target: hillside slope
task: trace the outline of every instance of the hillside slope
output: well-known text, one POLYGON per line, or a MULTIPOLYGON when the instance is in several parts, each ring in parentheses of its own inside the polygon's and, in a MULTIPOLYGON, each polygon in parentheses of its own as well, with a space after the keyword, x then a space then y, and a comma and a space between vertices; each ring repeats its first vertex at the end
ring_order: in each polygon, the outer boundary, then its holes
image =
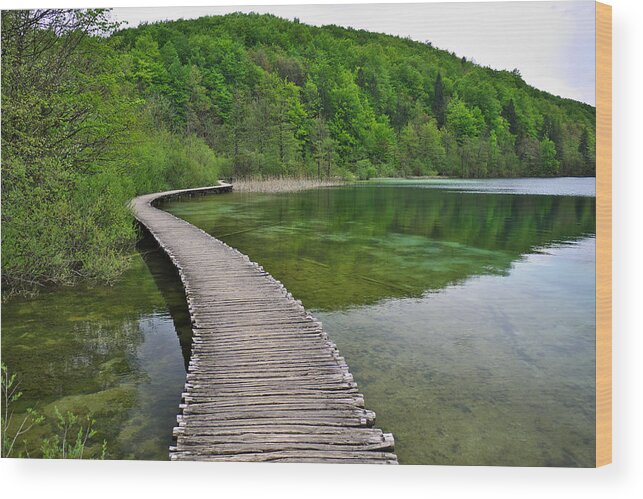
POLYGON ((164 126, 201 137, 216 153, 229 159, 228 176, 313 174, 323 176, 423 175, 436 173, 462 177, 594 175, 595 109, 589 105, 551 95, 527 85, 517 71, 494 71, 425 44, 397 37, 332 26, 314 27, 269 15, 234 14, 151 24, 114 34, 128 58, 128 74, 164 126))

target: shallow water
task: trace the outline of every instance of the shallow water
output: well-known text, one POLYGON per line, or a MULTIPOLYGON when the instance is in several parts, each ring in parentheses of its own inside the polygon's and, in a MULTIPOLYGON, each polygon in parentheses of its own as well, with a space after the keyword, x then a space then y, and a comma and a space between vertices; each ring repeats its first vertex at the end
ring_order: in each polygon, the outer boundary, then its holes
POLYGON ((552 194, 552 183, 536 179, 516 181, 475 181, 475 186, 463 181, 436 181, 385 182, 288 194, 234 194, 167 204, 165 208, 229 243, 263 265, 320 318, 346 358, 370 408, 378 413, 377 425, 395 434, 397 452, 401 463, 551 466, 592 466, 594 462, 595 199, 592 195, 593 179, 563 179, 552 194))
POLYGON ((115 286, 65 288, 42 292, 36 299, 15 299, 2 305, 2 360, 17 376, 23 396, 15 405, 16 419, 25 408, 31 407, 48 416, 47 423, 37 427, 26 435, 27 445, 20 444, 18 451, 38 458, 41 440, 52 436, 55 407, 64 414, 67 410, 79 415, 91 413, 97 433, 86 455, 96 455, 103 440, 107 441, 107 457, 111 459, 166 459, 181 393, 185 380, 185 355, 189 353, 190 325, 182 287, 170 263, 150 241, 146 240, 139 245, 139 253, 132 254, 132 266, 115 286))

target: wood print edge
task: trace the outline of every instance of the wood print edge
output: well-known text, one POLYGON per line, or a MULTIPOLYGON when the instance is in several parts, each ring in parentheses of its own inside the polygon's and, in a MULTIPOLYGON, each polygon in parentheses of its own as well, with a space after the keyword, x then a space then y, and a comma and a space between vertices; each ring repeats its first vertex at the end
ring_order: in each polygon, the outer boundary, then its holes
POLYGON ((612 275, 612 143, 612 6, 596 2, 596 182, 597 194, 596 209, 597 213, 596 244, 596 467, 612 463, 612 275))

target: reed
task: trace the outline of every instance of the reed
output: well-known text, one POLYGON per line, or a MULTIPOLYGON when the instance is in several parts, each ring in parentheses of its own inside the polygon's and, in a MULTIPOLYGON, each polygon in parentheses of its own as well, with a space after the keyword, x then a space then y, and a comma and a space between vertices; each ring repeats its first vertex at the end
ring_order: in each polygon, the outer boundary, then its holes
POLYGON ((338 178, 327 179, 305 178, 290 178, 272 177, 274 178, 254 179, 242 179, 232 180, 234 191, 239 192, 260 192, 265 193, 292 192, 318 188, 337 186, 345 184, 345 181, 338 178))

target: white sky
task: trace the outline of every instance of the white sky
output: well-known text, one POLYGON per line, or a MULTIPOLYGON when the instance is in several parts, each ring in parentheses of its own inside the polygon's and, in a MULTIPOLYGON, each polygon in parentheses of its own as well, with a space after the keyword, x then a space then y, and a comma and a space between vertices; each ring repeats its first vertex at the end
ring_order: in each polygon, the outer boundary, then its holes
POLYGON ((434 46, 451 51, 483 65, 498 69, 519 69, 523 77, 529 84, 557 95, 595 104, 595 3, 588 0, 579 1, 533 2, 422 3, 311 5, 244 5, 240 2, 230 6, 200 7, 174 7, 114 8, 113 18, 128 22, 129 26, 161 20, 186 19, 237 12, 271 13, 290 20, 296 17, 307 24, 318 25, 333 24, 410 37, 419 41, 431 41, 434 46))

